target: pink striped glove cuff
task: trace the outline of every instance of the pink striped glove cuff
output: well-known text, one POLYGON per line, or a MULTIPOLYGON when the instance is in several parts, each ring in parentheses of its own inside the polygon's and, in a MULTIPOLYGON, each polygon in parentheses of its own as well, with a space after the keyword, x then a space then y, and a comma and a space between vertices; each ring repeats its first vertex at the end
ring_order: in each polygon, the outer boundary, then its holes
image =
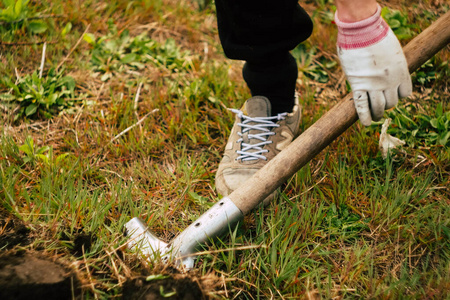
POLYGON ((389 29, 388 25, 381 16, 381 8, 379 4, 376 13, 370 17, 364 20, 352 23, 343 22, 339 20, 336 11, 335 18, 335 22, 338 28, 337 46, 344 49, 355 49, 367 47, 380 41, 387 36, 389 29))

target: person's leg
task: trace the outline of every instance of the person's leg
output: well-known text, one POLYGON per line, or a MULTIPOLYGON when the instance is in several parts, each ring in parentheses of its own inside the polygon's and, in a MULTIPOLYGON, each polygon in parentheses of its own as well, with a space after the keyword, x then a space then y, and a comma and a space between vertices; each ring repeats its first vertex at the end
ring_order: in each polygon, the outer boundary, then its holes
POLYGON ((246 62, 243 69, 243 76, 253 96, 265 96, 270 100, 272 108, 272 115, 275 116, 279 113, 288 112, 292 111, 294 103, 295 88, 298 75, 297 65, 295 60, 287 51, 286 53, 277 55, 276 60, 267 60, 261 63, 246 62))
POLYGON ((253 96, 266 96, 272 104, 272 116, 284 112, 291 112, 294 102, 295 86, 298 74, 296 62, 289 52, 310 35, 312 30, 312 23, 309 17, 296 0, 215 0, 216 5, 219 35, 225 54, 228 58, 247 61, 242 71, 244 78, 253 96))
MULTIPOLYGON (((244 60, 243 77, 251 91, 253 97, 246 101, 241 110, 233 110, 236 114, 236 120, 231 132, 223 157, 216 174, 216 190, 223 196, 229 195, 249 178, 292 141, 298 133, 299 125, 301 118, 301 109, 295 96, 295 87, 298 74, 297 66, 294 58, 288 52, 309 36, 312 30, 312 23, 308 16, 295 0, 216 0, 219 35, 226 56, 232 59, 244 60)), ((275 193, 271 193, 264 201, 265 205, 269 203, 275 193)))

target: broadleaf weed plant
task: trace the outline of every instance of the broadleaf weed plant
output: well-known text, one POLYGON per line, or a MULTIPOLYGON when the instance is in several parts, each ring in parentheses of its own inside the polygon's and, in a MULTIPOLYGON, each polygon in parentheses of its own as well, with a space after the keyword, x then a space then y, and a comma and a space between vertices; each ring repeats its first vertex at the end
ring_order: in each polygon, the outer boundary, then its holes
POLYGON ((0 34, 3 41, 11 41, 19 34, 23 31, 33 34, 40 34, 48 30, 48 25, 46 21, 38 18, 40 14, 32 11, 29 6, 29 0, 1 0, 0 15, 0 34))
POLYGON ((31 163, 29 164, 35 165, 36 162, 41 161, 46 165, 50 167, 53 165, 57 165, 63 161, 66 157, 70 155, 69 153, 63 153, 55 157, 54 158, 53 151, 53 147, 49 146, 35 147, 34 141, 32 137, 28 136, 22 145, 18 147, 18 151, 19 150, 25 154, 22 157, 23 163, 26 164, 31 163))
POLYGON ((450 69, 448 61, 438 62, 435 57, 433 57, 421 66, 417 71, 412 74, 412 82, 418 86, 428 88, 437 82, 440 83, 442 82, 444 86, 446 80, 447 82, 450 74, 450 69))
POLYGON ((409 39, 415 35, 412 29, 414 26, 408 21, 408 17, 403 13, 397 10, 391 9, 387 7, 383 7, 381 12, 381 16, 385 19, 399 40, 409 39))
POLYGON ((420 147, 437 146, 450 147, 450 111, 444 111, 442 103, 438 103, 433 113, 429 114, 417 113, 413 105, 403 106, 398 106, 387 114, 392 120, 393 125, 387 132, 406 141, 410 147, 418 146, 420 147))
POLYGON ((103 36, 97 38, 92 34, 86 34, 83 39, 90 44, 92 48, 92 52, 91 63, 93 67, 94 76, 100 76, 102 81, 107 81, 112 77, 120 73, 139 74, 134 72, 144 69, 148 63, 167 70, 171 73, 176 73, 191 70, 191 65, 188 59, 189 51, 183 51, 178 47, 173 39, 167 39, 165 43, 161 44, 147 36, 145 32, 135 37, 131 37, 129 31, 126 29, 119 34, 115 25, 110 20, 109 25, 109 33, 103 36))
POLYGON ((332 61, 324 57, 317 55, 317 50, 313 47, 307 47, 305 44, 301 44, 292 51, 292 54, 297 61, 300 73, 311 79, 320 83, 327 83, 329 80, 329 76, 328 72, 333 69, 337 65, 336 61, 332 61))
POLYGON ((64 70, 57 71, 55 68, 51 68, 47 73, 45 77, 40 77, 37 71, 19 78, 14 83, 7 75, 0 79, 0 84, 7 88, 8 92, 0 94, 0 103, 14 112, 14 122, 21 118, 28 118, 39 117, 50 118, 63 110, 74 106, 77 101, 75 91, 76 83, 73 77, 64 74, 64 70))

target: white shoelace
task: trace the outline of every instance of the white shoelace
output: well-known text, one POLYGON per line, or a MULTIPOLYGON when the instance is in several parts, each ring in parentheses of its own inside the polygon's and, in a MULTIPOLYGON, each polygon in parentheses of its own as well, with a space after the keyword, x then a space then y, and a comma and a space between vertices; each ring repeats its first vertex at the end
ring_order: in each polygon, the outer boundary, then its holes
POLYGON ((274 142, 266 140, 270 136, 275 135, 275 132, 271 132, 272 128, 280 127, 280 125, 272 121, 274 120, 279 121, 285 119, 285 116, 289 113, 281 113, 276 116, 264 117, 250 117, 245 115, 242 111, 235 109, 230 109, 233 113, 237 114, 241 121, 242 122, 237 124, 242 128, 242 132, 237 133, 241 138, 236 141, 238 142, 242 142, 241 149, 235 152, 240 155, 235 159, 245 161, 261 159, 266 160, 268 159, 262 154, 270 151, 262 148, 266 145, 274 142), (248 140, 255 139, 259 140, 260 142, 255 144, 245 143, 243 138, 243 134, 251 130, 256 130, 261 132, 254 134, 248 134, 248 140), (247 124, 252 122, 254 124, 247 124))

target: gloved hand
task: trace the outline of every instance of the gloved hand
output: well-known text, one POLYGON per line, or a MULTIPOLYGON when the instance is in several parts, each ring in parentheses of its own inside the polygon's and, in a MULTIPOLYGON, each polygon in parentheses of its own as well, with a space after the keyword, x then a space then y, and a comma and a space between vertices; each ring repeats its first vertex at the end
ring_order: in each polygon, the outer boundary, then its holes
POLYGON ((339 20, 336 12, 335 19, 338 29, 337 53, 343 69, 351 86, 356 109, 362 125, 369 126, 372 120, 377 121, 381 119, 385 110, 396 106, 399 97, 406 97, 412 93, 412 84, 406 60, 401 45, 393 32, 382 18, 380 5, 377 12, 367 19, 353 23, 346 23, 339 20))

